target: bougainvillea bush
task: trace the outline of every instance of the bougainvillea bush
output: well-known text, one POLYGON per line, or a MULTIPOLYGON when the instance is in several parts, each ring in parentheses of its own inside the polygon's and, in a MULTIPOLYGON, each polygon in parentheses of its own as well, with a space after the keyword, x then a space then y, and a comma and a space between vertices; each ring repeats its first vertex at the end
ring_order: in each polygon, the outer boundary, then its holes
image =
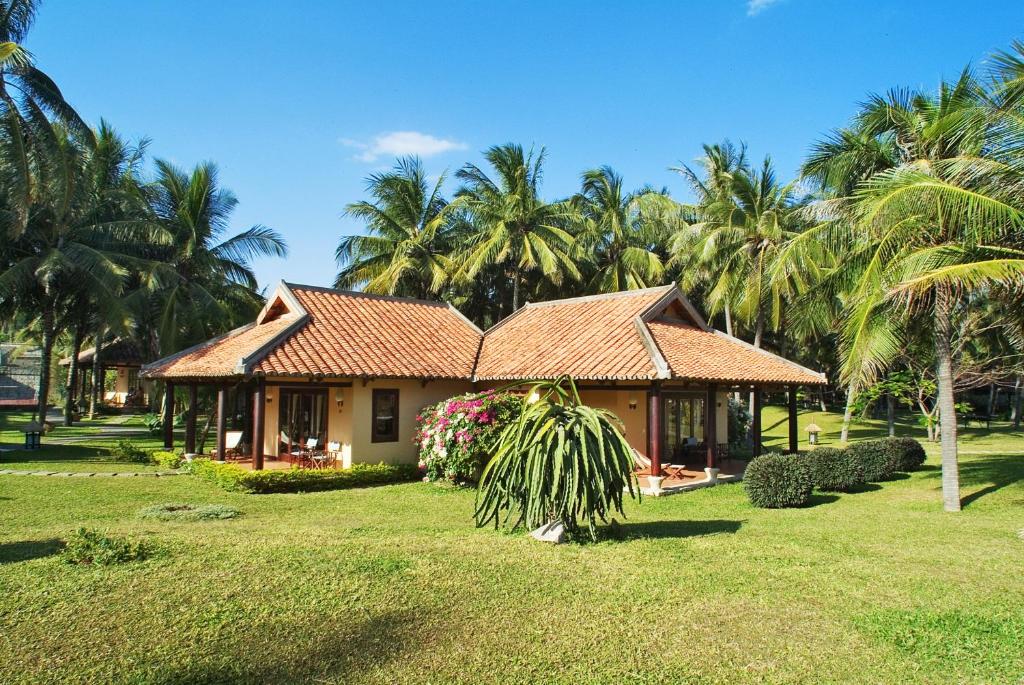
POLYGON ((418 430, 415 439, 419 449, 420 461, 429 480, 448 480, 454 482, 470 482, 476 480, 498 436, 505 425, 517 419, 522 410, 523 398, 515 393, 490 390, 483 393, 470 393, 454 397, 424 408, 417 417, 418 430))

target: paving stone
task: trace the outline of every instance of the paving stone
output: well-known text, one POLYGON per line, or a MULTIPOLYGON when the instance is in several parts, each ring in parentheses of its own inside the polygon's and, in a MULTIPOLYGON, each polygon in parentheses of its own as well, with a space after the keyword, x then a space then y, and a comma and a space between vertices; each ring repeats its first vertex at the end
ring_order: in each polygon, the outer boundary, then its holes
POLYGON ((97 472, 94 477, 113 477, 117 475, 115 472, 97 472))
POLYGON ((119 477, 134 477, 138 475, 136 472, 128 472, 124 473, 120 473, 116 474, 118 478, 119 477))
POLYGON ((32 472, 32 475, 43 476, 49 476, 54 474, 57 472, 49 471, 35 471, 37 472, 32 472))
POLYGON ((72 477, 92 477, 94 474, 90 472, 76 472, 69 475, 72 477))

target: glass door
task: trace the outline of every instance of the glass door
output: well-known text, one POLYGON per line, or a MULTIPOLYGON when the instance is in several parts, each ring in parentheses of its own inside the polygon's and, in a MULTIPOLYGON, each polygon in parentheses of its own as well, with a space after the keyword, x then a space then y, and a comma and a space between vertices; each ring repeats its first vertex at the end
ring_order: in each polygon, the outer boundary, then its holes
POLYGON ((704 438, 703 416, 704 412, 704 398, 676 393, 665 393, 663 397, 663 417, 664 433, 662 437, 662 461, 667 459, 676 464, 686 464, 688 458, 692 460, 692 456, 703 442, 704 438))
POLYGON ((326 443, 327 395, 326 389, 317 389, 313 390, 282 388, 280 395, 279 423, 280 431, 281 453, 297 452, 307 448, 311 439, 316 441, 316 448, 323 449, 326 443))

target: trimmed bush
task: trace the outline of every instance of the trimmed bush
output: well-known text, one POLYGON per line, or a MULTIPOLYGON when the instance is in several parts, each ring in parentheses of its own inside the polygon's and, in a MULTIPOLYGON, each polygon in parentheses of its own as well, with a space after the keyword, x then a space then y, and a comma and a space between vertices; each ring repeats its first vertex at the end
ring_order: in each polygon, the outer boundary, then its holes
POLYGON ((801 457, 808 469, 815 487, 823 491, 846 492, 865 484, 863 464, 849 450, 825 447, 817 447, 801 457))
POLYGON ((107 535, 97 530, 83 528, 79 528, 68 540, 61 555, 65 562, 72 564, 87 565, 110 565, 142 560, 148 557, 150 552, 147 546, 140 542, 132 542, 126 539, 107 535))
POLYGON ((382 485, 419 479, 419 471, 417 465, 357 464, 347 469, 307 470, 299 469, 250 471, 233 464, 219 464, 207 459, 197 459, 192 461, 190 472, 228 490, 258 494, 323 491, 382 485))
POLYGON ((745 488, 752 505, 763 508, 785 508, 802 506, 809 500, 814 484, 810 470, 805 462, 799 456, 770 453, 754 458, 746 468, 743 479, 745 488))
POLYGON ((893 479, 897 471, 897 465, 896 453, 887 443, 886 439, 877 439, 853 443, 847 449, 856 461, 862 466, 865 482, 881 482, 893 479))
POLYGON ((184 461, 184 457, 180 454, 174 452, 164 451, 154 451, 151 456, 152 461, 163 468, 175 470, 181 467, 184 461))
POLYGON ((214 504, 197 505, 184 503, 171 503, 147 507, 141 510, 138 515, 142 518, 166 521, 185 521, 218 520, 230 519, 240 516, 241 512, 237 509, 226 505, 214 504))
POLYGON ((890 437, 882 440, 885 444, 895 462, 897 471, 911 472, 920 468, 926 460, 925 450, 919 441, 908 437, 890 437))
POLYGON ((151 453, 144 450, 135 445, 131 440, 125 439, 120 439, 110 451, 110 453, 114 460, 120 462, 147 464, 153 463, 151 453))

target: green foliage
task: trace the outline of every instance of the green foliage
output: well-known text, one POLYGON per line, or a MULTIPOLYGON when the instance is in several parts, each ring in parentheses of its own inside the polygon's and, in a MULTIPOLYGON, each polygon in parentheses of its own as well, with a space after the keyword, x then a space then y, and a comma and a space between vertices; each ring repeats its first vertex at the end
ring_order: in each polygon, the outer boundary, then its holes
POLYGON ((72 564, 105 566, 143 560, 150 555, 151 551, 143 542, 133 542, 124 538, 108 535, 97 530, 84 528, 78 529, 67 541, 61 555, 65 562, 72 564))
POLYGON ((418 428, 415 440, 419 447, 419 456, 426 469, 427 477, 434 481, 444 479, 458 483, 477 480, 486 461, 492 454, 496 442, 503 428, 518 417, 522 407, 522 398, 514 393, 488 391, 483 393, 470 393, 454 397, 424 408, 416 417, 418 428))
POLYGON ((150 412, 142 416, 142 421, 151 434, 155 436, 161 434, 163 423, 162 414, 150 412))
POLYGON ((617 512, 623 515, 623 492, 636 497, 633 453, 618 427, 618 420, 611 412, 582 405, 572 379, 564 377, 555 381, 534 384, 531 394, 538 398, 535 402, 526 401, 518 420, 508 425, 500 436, 496 452, 485 468, 479 486, 475 516, 477 525, 511 523, 513 528, 521 524, 533 528, 554 520, 560 520, 570 534, 579 532, 579 519, 585 520, 591 537, 596 539, 596 519, 606 522, 609 514, 617 512))
POLYGON ((850 450, 825 447, 818 447, 800 457, 805 463, 811 475, 814 486, 820 490, 846 492, 863 485, 865 481, 863 465, 850 450))
POLYGON ((890 437, 881 440, 889 451, 897 471, 910 472, 918 470, 924 463, 926 459, 926 454, 924 448, 919 441, 908 437, 890 437))
POLYGON ((135 443, 128 439, 120 439, 110 451, 112 458, 116 461, 129 463, 148 464, 153 462, 152 454, 138 447, 135 443))
POLYGON ((175 470, 181 467, 184 462, 183 456, 179 453, 167 451, 154 451, 151 455, 151 460, 157 465, 167 469, 175 470))
POLYGON ((210 504, 198 505, 183 503, 170 503, 147 507, 140 510, 138 514, 140 518, 167 521, 186 521, 219 520, 235 518, 241 515, 240 510, 231 506, 219 504, 210 504))
POLYGON ((731 395, 728 400, 728 441, 730 445, 741 445, 746 441, 749 433, 752 421, 752 417, 745 405, 734 398, 731 395))
POLYGON ((755 458, 749 464, 744 472, 743 483, 752 505, 762 508, 783 508, 798 507, 807 503, 811 495, 814 484, 810 468, 803 459, 795 455, 785 455, 777 453, 770 453, 755 458))
POLYGON ((856 442, 852 444, 847 448, 850 453, 863 469, 864 477, 867 482, 881 482, 893 480, 898 470, 897 453, 890 449, 886 439, 879 439, 856 442))
POLYGON ((420 473, 415 465, 356 464, 347 469, 310 470, 293 468, 288 470, 247 470, 233 464, 219 464, 208 459, 197 459, 191 462, 191 472, 228 490, 257 494, 324 491, 380 485, 415 480, 420 473))

